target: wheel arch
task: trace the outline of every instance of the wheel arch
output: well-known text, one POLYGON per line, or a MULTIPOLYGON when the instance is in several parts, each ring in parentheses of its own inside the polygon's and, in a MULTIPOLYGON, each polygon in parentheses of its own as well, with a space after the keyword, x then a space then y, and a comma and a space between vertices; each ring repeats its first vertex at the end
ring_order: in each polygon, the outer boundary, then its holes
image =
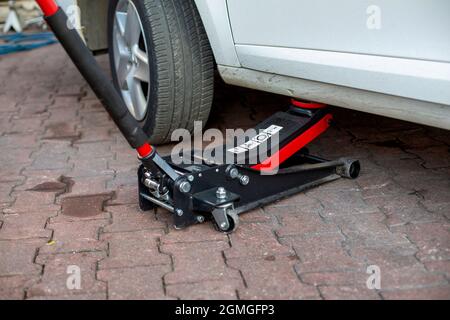
POLYGON ((222 65, 240 67, 239 59, 236 52, 234 40, 228 13, 227 0, 194 0, 196 6, 199 13, 210 43, 216 63, 222 65))
MULTIPOLYGON (((196 6, 199 13, 210 43, 216 63, 222 65, 240 67, 238 57, 236 52, 228 13, 227 0, 194 0, 196 6)), ((95 1, 89 0, 76 0, 81 10, 81 17, 80 17, 83 34, 87 44, 90 49, 95 52, 100 52, 108 50, 107 35, 107 16, 109 0, 99 0, 95 1)))

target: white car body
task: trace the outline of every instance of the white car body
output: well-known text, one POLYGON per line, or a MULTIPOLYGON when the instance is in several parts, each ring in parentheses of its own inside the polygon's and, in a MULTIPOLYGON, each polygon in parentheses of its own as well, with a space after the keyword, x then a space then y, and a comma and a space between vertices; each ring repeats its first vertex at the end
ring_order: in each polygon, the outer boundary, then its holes
POLYGON ((450 0, 348 0, 339 2, 331 0, 195 0, 211 45, 220 75, 226 83, 275 93, 414 122, 450 130, 450 0))

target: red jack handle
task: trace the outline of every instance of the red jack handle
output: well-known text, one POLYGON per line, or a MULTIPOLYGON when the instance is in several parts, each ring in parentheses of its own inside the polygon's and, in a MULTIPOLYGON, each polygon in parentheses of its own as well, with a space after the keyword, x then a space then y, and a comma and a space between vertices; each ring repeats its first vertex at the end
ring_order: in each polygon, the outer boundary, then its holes
POLYGON ((156 151, 148 142, 148 137, 134 117, 130 113, 121 96, 112 83, 110 79, 96 61, 92 53, 81 38, 77 31, 73 28, 69 28, 68 18, 64 11, 59 7, 54 0, 35 0, 43 11, 46 21, 79 71, 88 83, 130 145, 138 152, 140 159, 146 167, 156 165, 159 169, 167 174, 172 180, 176 180, 179 176, 172 167, 169 166, 166 161, 159 156, 156 151))
POLYGON ((122 98, 113 85, 108 77, 98 64, 90 51, 86 46, 76 30, 69 28, 67 22, 68 18, 62 9, 60 9, 54 0, 36 0, 45 15, 45 19, 64 48, 76 66, 89 84, 127 140, 132 147, 136 149, 141 158, 146 158, 152 154, 153 149, 148 142, 148 137, 139 124, 129 112, 122 98))

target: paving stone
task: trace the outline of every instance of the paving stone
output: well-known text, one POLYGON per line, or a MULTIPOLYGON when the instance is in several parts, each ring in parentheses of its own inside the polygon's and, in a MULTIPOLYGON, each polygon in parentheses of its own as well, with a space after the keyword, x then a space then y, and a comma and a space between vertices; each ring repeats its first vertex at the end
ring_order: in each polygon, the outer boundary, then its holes
POLYGON ((327 234, 326 237, 324 235, 308 237, 293 237, 283 238, 282 243, 285 244, 291 245, 300 259, 300 262, 296 265, 296 269, 299 274, 304 272, 321 271, 349 271, 360 270, 362 266, 362 263, 351 257, 346 251, 343 246, 343 236, 336 234, 327 234))
POLYGON ((427 270, 431 272, 436 273, 444 274, 447 278, 448 279, 450 279, 450 260, 445 260, 447 261, 434 261, 424 262, 424 265, 427 270))
POLYGON ((75 145, 78 149, 78 153, 83 157, 86 157, 90 159, 97 158, 106 158, 111 156, 111 154, 110 145, 106 143, 102 142, 93 142, 91 143, 78 143, 75 145))
POLYGON ((423 262, 432 261, 439 261, 450 260, 450 248, 447 246, 450 242, 450 235, 447 240, 437 239, 430 240, 424 241, 415 241, 415 244, 419 250, 416 255, 419 260, 423 262))
POLYGON ((45 264, 44 273, 41 280, 30 288, 27 293, 28 298, 43 296, 69 296, 81 294, 88 294, 106 292, 106 283, 96 280, 96 270, 97 262, 104 257, 104 253, 77 253, 74 254, 40 255, 37 260, 40 263, 45 264), (71 277, 77 274, 73 272, 79 272, 80 278, 80 288, 71 288, 68 283, 74 285, 74 282, 70 282, 71 277), (78 270, 74 271, 76 267, 78 270))
POLYGON ((22 300, 25 296, 25 289, 35 281, 37 280, 38 276, 34 279, 29 276, 23 276, 0 276, 0 300, 22 300))
POLYGON ((53 230, 53 234, 52 239, 53 243, 43 246, 40 250, 41 253, 64 253, 73 252, 94 251, 105 250, 107 244, 103 241, 98 240, 99 230, 108 224, 108 220, 84 220, 81 221, 49 223, 47 226, 48 229, 53 230))
POLYGON ((48 131, 49 128, 54 133, 50 135, 58 139, 59 138, 69 137, 73 135, 76 136, 80 133, 76 133, 75 127, 79 120, 79 113, 78 109, 71 106, 56 108, 49 110, 50 115, 45 121, 45 122, 48 131))
POLYGON ((404 195, 408 194, 411 191, 399 185, 392 179, 390 175, 386 174, 367 174, 359 177, 356 181, 361 188, 361 193, 364 199, 375 197, 387 197, 391 196, 404 195))
POLYGON ((95 194, 101 194, 110 195, 107 200, 108 201, 113 197, 115 197, 114 192, 106 187, 108 181, 114 177, 111 175, 106 175, 102 176, 84 177, 79 177, 71 178, 73 183, 71 187, 70 192, 63 194, 59 198, 61 202, 64 198, 80 196, 87 196, 95 194))
POLYGON ((28 149, 23 150, 19 149, 13 149, 4 154, 4 152, 0 153, 0 161, 3 165, 8 164, 14 164, 15 166, 22 165, 27 165, 29 164, 33 161, 30 157, 32 150, 28 149))
POLYGON ((166 284, 190 283, 208 281, 241 279, 238 270, 232 269, 226 265, 223 255, 223 250, 229 247, 228 243, 218 241, 213 242, 202 242, 180 243, 169 244, 161 246, 161 251, 171 255, 173 260, 174 271, 166 275, 164 279, 166 284), (203 257, 208 257, 207 262, 203 257))
POLYGON ((419 128, 413 132, 401 133, 399 135, 398 139, 403 143, 408 146, 408 149, 413 148, 417 148, 443 145, 443 142, 438 140, 434 139, 427 135, 426 130, 419 128))
POLYGON ((43 194, 39 192, 25 191, 19 191, 12 193, 16 201, 8 208, 3 210, 4 214, 28 213, 44 211, 57 212, 59 208, 59 205, 54 204, 55 194, 51 193, 47 193, 43 194))
POLYGON ((404 233, 412 242, 420 241, 439 240, 445 243, 448 243, 450 235, 450 223, 431 222, 433 223, 425 223, 409 224, 404 226, 400 226, 396 228, 392 228, 393 232, 404 233))
POLYGON ((429 200, 424 200, 426 201, 420 201, 420 202, 424 207, 424 208, 430 212, 441 215, 449 220, 450 220, 450 202, 446 203, 437 203, 433 201, 429 200))
POLYGON ((1 95, 0 98, 0 102, 1 110, 2 112, 9 111, 15 111, 16 109, 17 100, 7 95, 1 95))
POLYGON ((300 273, 299 276, 303 283, 308 284, 315 286, 341 286, 360 287, 365 285, 369 275, 362 270, 358 272, 342 272, 338 271, 322 272, 312 272, 300 273))
MULTIPOLYGON (((213 226, 212 223, 206 223, 202 224, 198 224, 182 230, 177 230, 170 226, 168 233, 161 237, 161 244, 167 244, 183 243, 194 242, 219 241, 227 242, 228 240, 227 235, 217 231, 213 226)), ((173 219, 169 216, 169 220, 173 219)), ((170 213, 164 212, 168 215, 170 213)))
POLYGON ((11 121, 11 129, 10 127, 9 133, 41 133, 45 130, 42 126, 43 119, 39 117, 27 118, 17 118, 17 116, 14 116, 11 121))
MULTIPOLYGON (((134 169, 129 171, 123 172, 122 171, 116 172, 116 174, 107 181, 107 188, 114 190, 121 187, 136 187, 137 183, 137 176, 135 168, 134 169)), ((134 193, 135 198, 133 203, 137 203, 138 200, 137 193, 134 193)))
POLYGON ((48 170, 63 169, 67 169, 72 167, 72 165, 68 163, 69 156, 64 154, 42 154, 35 158, 35 159, 30 169, 39 170, 48 170))
POLYGON ((33 263, 38 249, 42 244, 46 242, 38 239, 24 239, 26 240, 14 241, 8 241, 0 240, 0 255, 3 259, 0 259, 0 276, 40 274, 42 267, 39 265, 33 263))
POLYGON ((118 172, 128 172, 132 171, 137 172, 136 168, 140 165, 139 161, 135 155, 136 154, 132 153, 128 150, 128 152, 116 152, 116 156, 115 159, 111 160, 108 161, 109 167, 113 169, 118 172))
POLYGON ((387 246, 392 246, 404 244, 409 244, 409 240, 402 234, 392 232, 389 230, 384 222, 385 216, 381 214, 372 214, 370 215, 358 215, 339 217, 331 220, 341 229, 343 234, 347 237, 347 241, 349 244, 358 246, 363 245, 367 247, 379 248, 383 248, 387 246))
POLYGON ((340 231, 335 224, 324 222, 322 218, 317 214, 301 214, 303 215, 291 216, 285 216, 281 217, 281 227, 275 232, 279 237, 283 237, 295 235, 299 235, 311 233, 313 234, 328 233, 337 233, 340 231))
POLYGON ((3 168, 0 172, 0 182, 9 182, 22 181, 26 178, 22 175, 21 174, 22 169, 23 171, 23 166, 19 165, 15 166, 11 166, 3 168))
POLYGON ((91 113, 87 116, 83 116, 81 124, 85 126, 110 126, 112 125, 112 121, 109 116, 106 112, 101 112, 97 113, 91 113))
MULTIPOLYGON (((138 202, 138 188, 136 184, 132 185, 125 185, 117 186, 119 187, 113 189, 114 191, 114 195, 113 199, 109 200, 107 203, 108 206, 121 205, 126 205, 131 204, 136 205, 138 202)), ((168 211, 166 214, 169 215, 168 211)))
POLYGON ((330 192, 322 189, 314 189, 310 191, 307 194, 319 200, 323 207, 323 211, 322 215, 325 217, 331 217, 338 216, 353 215, 359 213, 370 213, 377 212, 378 208, 375 207, 366 203, 363 198, 361 192, 356 189, 355 190, 330 192))
POLYGON ((20 183, 16 181, 7 181, 9 182, 4 182, 0 183, 0 201, 5 202, 10 202, 14 201, 15 197, 13 196, 12 195, 14 187, 20 183))
POLYGON ((353 247, 350 250, 350 255, 354 258, 368 266, 372 265, 376 265, 380 267, 380 269, 391 270, 416 265, 418 261, 415 256, 417 252, 417 248, 411 245, 402 246, 381 248, 368 248, 363 246, 353 247))
POLYGON ((42 193, 44 197, 50 195, 46 195, 46 193, 51 194, 58 196, 70 191, 73 184, 71 178, 63 176, 59 171, 47 170, 42 171, 30 171, 34 173, 31 174, 27 171, 23 174, 26 175, 26 180, 21 184, 15 187, 15 191, 26 191, 37 192, 42 193))
POLYGON ((448 195, 449 191, 445 192, 445 188, 449 187, 448 177, 444 175, 438 173, 431 170, 424 170, 422 167, 422 170, 417 170, 413 172, 406 170, 400 174, 395 175, 393 178, 399 185, 407 189, 415 190, 421 193, 425 199, 421 200, 436 200, 436 198, 432 199, 435 195, 435 189, 439 189, 439 191, 443 191, 444 198, 446 194, 448 201, 448 195))
POLYGON ((198 283, 168 285, 166 289, 167 291, 167 296, 176 297, 183 300, 187 299, 200 300, 237 300, 237 290, 244 287, 241 280, 228 280, 226 281, 206 281, 198 283))
POLYGON ((239 218, 239 222, 242 223, 274 223, 275 218, 276 219, 273 215, 266 211, 266 208, 262 209, 263 208, 258 208, 245 213, 240 215, 239 218))
POLYGON ((448 167, 450 166, 449 147, 448 145, 444 145, 440 146, 432 146, 425 148, 420 148, 408 150, 408 151, 413 153, 417 155, 424 160, 423 166, 426 168, 433 168, 448 167))
POLYGON ((382 291, 381 293, 384 299, 395 300, 450 300, 450 286, 443 286, 441 287, 418 288, 402 290, 388 291, 382 291))
POLYGON ((110 206, 106 207, 107 212, 111 213, 112 217, 112 223, 104 228, 104 232, 122 232, 144 230, 161 229, 166 227, 165 223, 158 221, 152 211, 145 212, 141 212, 137 205, 118 205, 116 206, 110 206))
POLYGON ((72 157, 70 161, 73 165, 73 170, 69 174, 70 176, 75 178, 80 177, 90 177, 101 176, 103 177, 109 175, 114 175, 114 171, 108 167, 108 163, 109 159, 108 157, 104 158, 95 158, 91 159, 85 156, 80 157, 82 158, 76 158, 72 157))
POLYGON ((375 290, 371 290, 364 287, 334 286, 321 286, 319 288, 320 292, 324 299, 331 300, 377 300, 381 299, 375 290))
POLYGON ((110 193, 101 193, 99 194, 92 194, 76 196, 66 197, 61 201, 61 206, 62 208, 61 215, 67 216, 75 218, 89 218, 96 217, 100 215, 104 217, 104 207, 107 200, 111 199, 113 195, 110 193))
POLYGON ((51 215, 51 213, 43 212, 35 212, 28 214, 19 214, 7 215, 0 218, 3 222, 0 231, 0 240, 16 240, 32 238, 43 238, 47 239, 51 237, 51 230, 45 229, 45 226, 47 221, 51 215))
POLYGON ((104 108, 102 104, 98 101, 99 100, 95 98, 90 100, 88 99, 83 99, 83 106, 81 110, 79 110, 83 112, 81 113, 92 112, 104 112, 104 108))
POLYGON ((80 130, 80 134, 81 134, 78 140, 77 141, 78 143, 97 142, 101 141, 107 143, 111 143, 112 139, 110 132, 111 128, 107 127, 87 127, 79 125, 78 128, 80 130))
POLYGON ((0 136, 0 147, 2 150, 21 149, 19 150, 27 149, 31 148, 32 149, 36 147, 37 146, 36 142, 37 138, 37 134, 5 134, 7 135, 0 136))
POLYGON ((404 225, 410 223, 419 223, 440 221, 446 220, 441 214, 430 212, 424 209, 422 206, 418 205, 416 206, 412 205, 409 207, 401 208, 397 210, 392 210, 387 216, 386 223, 388 227, 394 227, 404 225))
POLYGON ((246 224, 244 228, 238 228, 235 232, 230 235, 231 248, 225 250, 225 255, 227 259, 258 256, 260 257, 280 255, 292 255, 293 251, 289 249, 289 247, 280 244, 274 232, 274 226, 269 224, 257 223, 250 224, 246 224))
POLYGON ((99 263, 99 268, 102 269, 121 268, 142 266, 165 265, 171 265, 171 259, 169 255, 163 254, 159 251, 159 238, 163 235, 163 230, 143 230, 139 231, 118 233, 108 233, 102 234, 101 239, 107 241, 109 245, 109 253, 108 257, 99 263))
POLYGON ((27 300, 58 300, 71 300, 82 301, 87 300, 85 301, 100 300, 107 300, 107 293, 105 292, 103 293, 98 293, 76 294, 69 295, 41 296, 34 296, 30 298, 27 298, 27 300))
MULTIPOLYGON (((294 206, 301 210, 301 208, 309 207, 316 208, 321 208, 321 206, 320 202, 316 199, 303 192, 292 196, 292 197, 287 198, 273 203, 266 206, 265 207, 266 211, 268 209, 283 207, 283 209, 287 206, 294 206)), ((281 211, 283 210, 278 210, 281 211)))
POLYGON ((298 299, 313 298, 318 296, 318 292, 314 286, 301 283, 294 270, 293 266, 297 261, 290 257, 276 257, 273 259, 233 259, 227 262, 231 267, 239 269, 242 273, 248 288, 238 290, 241 299, 298 299), (289 283, 289 286, 283 285, 289 283))
POLYGON ((100 270, 98 273, 98 279, 108 282, 108 298, 114 300, 130 299, 131 300, 165 299, 165 297, 162 280, 164 275, 170 271, 170 266, 164 265, 157 265, 159 266, 145 267, 140 267, 120 269, 100 270))
POLYGON ((446 282, 445 277, 441 274, 437 274, 429 272, 420 264, 416 263, 416 264, 400 268, 388 269, 381 269, 381 290, 405 289, 409 289, 417 287, 430 286, 437 286, 441 284, 446 282))

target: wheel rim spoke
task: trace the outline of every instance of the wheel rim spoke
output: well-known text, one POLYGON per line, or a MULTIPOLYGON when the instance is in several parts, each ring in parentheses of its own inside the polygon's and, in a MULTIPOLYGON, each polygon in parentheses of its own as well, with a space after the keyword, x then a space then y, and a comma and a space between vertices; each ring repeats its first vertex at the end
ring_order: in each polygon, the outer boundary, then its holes
POLYGON ((136 79, 149 83, 150 81, 148 57, 146 53, 137 47, 135 47, 134 52, 137 62, 136 70, 134 75, 136 79))
POLYGON ((120 58, 117 70, 117 76, 119 83, 120 88, 123 89, 125 88, 126 80, 129 74, 128 65, 127 59, 121 58, 120 58))
POLYGON ((128 51, 123 41, 123 39, 117 32, 116 36, 115 34, 114 49, 116 53, 114 59, 115 57, 115 64, 117 72, 117 77, 119 81, 119 85, 122 89, 124 88, 124 84, 126 77, 128 74, 128 62, 129 60, 128 55, 128 51))
POLYGON ((142 88, 140 82, 130 76, 127 80, 128 88, 131 97, 132 105, 134 112, 134 116, 137 118, 141 118, 145 115, 147 104, 147 102, 144 95, 142 91, 142 88))
POLYGON ((128 9, 126 15, 127 16, 126 21, 125 28, 125 32, 124 36, 126 40, 129 47, 134 47, 133 46, 138 44, 139 39, 141 31, 140 20, 137 14, 136 10, 131 2, 129 2, 128 9))
POLYGON ((121 36, 124 37, 125 33, 125 29, 127 16, 127 13, 123 12, 117 11, 115 17, 115 24, 121 36))

